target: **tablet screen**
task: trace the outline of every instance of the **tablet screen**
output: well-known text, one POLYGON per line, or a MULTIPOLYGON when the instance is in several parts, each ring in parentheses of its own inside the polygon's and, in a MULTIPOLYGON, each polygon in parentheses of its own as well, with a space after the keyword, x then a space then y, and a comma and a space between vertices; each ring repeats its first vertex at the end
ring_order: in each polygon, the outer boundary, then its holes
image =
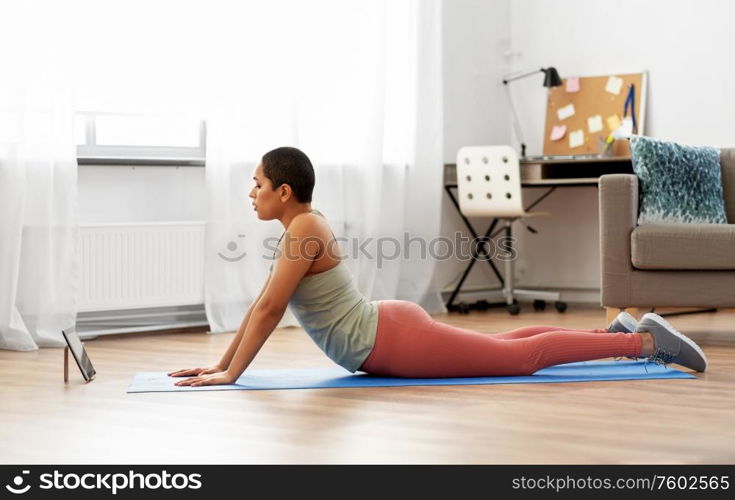
POLYGON ((88 381, 94 377, 96 373, 77 333, 75 327, 64 329, 62 332, 72 354, 76 361, 85 380, 88 381))

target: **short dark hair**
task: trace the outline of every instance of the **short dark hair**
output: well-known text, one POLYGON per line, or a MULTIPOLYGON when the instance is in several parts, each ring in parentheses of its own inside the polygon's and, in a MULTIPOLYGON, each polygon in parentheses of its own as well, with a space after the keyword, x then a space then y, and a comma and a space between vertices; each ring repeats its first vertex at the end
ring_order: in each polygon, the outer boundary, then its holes
POLYGON ((274 190, 283 184, 288 184, 292 189, 297 200, 302 203, 310 203, 315 182, 315 177, 312 163, 305 153, 294 147, 280 147, 265 154, 262 158, 263 171, 265 176, 271 181, 274 190))

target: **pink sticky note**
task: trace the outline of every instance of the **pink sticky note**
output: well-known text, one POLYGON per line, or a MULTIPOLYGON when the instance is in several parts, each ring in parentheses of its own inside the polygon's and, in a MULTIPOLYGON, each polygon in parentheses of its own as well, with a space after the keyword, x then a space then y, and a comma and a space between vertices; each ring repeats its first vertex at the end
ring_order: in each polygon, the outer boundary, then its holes
POLYGON ((566 132, 566 125, 556 125, 558 126, 553 126, 550 138, 551 141, 556 141, 561 139, 565 136, 566 132))
POLYGON ((579 77, 567 77, 566 82, 566 92, 578 92, 580 88, 580 86, 579 77))

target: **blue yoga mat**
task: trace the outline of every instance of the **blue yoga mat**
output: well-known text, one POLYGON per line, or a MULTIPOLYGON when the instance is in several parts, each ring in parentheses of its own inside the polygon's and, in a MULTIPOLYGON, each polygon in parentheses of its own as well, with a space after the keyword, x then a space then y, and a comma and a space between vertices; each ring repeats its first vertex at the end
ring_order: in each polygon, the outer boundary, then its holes
POLYGON ((168 377, 165 372, 143 372, 136 374, 128 388, 127 393, 229 390, 257 390, 325 388, 414 386, 507 384, 575 382, 651 379, 696 379, 693 375, 649 362, 621 360, 622 361, 600 361, 563 364, 545 368, 529 376, 450 378, 404 378, 373 376, 358 372, 354 374, 340 367, 319 369, 281 369, 247 370, 233 385, 224 385, 193 387, 178 387, 173 384, 183 378, 168 377))

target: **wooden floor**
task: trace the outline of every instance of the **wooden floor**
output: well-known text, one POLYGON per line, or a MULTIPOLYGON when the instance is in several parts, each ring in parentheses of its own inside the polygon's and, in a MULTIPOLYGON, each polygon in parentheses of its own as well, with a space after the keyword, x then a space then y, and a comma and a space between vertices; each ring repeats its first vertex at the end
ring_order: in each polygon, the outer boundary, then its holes
MULTIPOLYGON (((233 334, 169 333, 108 336, 85 342, 98 373, 96 380, 86 385, 72 363, 71 380, 66 386, 62 378, 62 349, 49 348, 27 353, 0 351, 0 464, 106 464, 263 463, 267 464, 356 463, 548 464, 731 463, 735 460, 735 313, 727 311, 669 318, 672 323, 702 345, 710 360, 710 371, 694 380, 653 380, 549 384, 165 393, 126 394, 132 375, 140 371, 164 371, 208 364, 218 360, 233 334)), ((516 318, 500 310, 436 317, 442 321, 490 333, 530 324, 553 324, 589 328, 604 327, 604 310, 572 305, 564 315, 553 311, 533 312, 529 306, 516 318)), ((255 368, 301 368, 334 366, 299 328, 277 329, 251 367, 255 368)))

